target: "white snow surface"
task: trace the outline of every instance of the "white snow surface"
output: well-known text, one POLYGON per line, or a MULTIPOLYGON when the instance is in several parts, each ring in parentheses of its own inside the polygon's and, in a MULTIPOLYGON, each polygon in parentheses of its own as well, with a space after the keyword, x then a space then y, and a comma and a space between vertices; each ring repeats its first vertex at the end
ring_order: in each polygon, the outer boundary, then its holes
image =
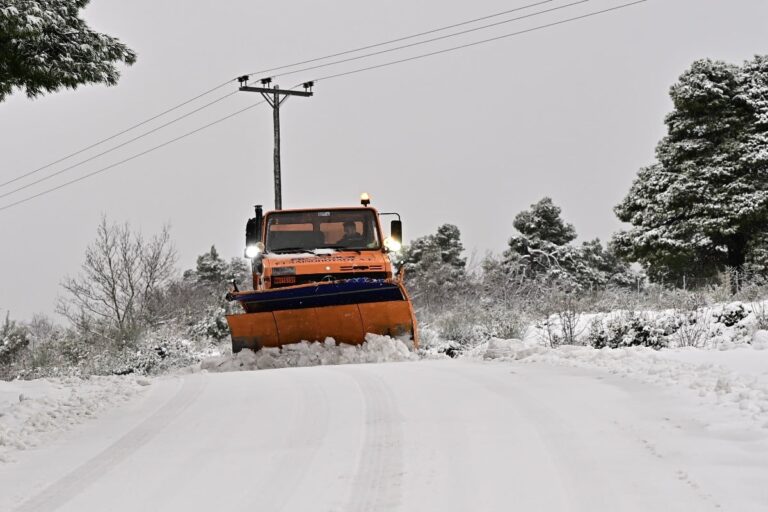
POLYGON ((543 348, 539 343, 531 341, 493 339, 474 348, 466 357, 532 363, 542 363, 602 370, 609 373, 668 388, 692 392, 698 400, 740 412, 742 421, 749 421, 768 432, 768 351, 748 345, 741 345, 729 350, 704 350, 692 348, 684 348, 656 350, 644 347, 633 347, 613 349, 607 348, 599 350, 582 346, 562 346, 556 349, 543 348))
MULTIPOLYGON (((79 394, 125 388, 123 407, 104 408, 90 420, 34 448, 15 452, 16 461, 0 465, 0 510, 27 511, 241 510, 324 511, 432 510, 449 511, 565 510, 586 511, 759 511, 768 510, 768 352, 745 345, 731 350, 625 348, 597 350, 586 347, 545 348, 531 341, 491 339, 458 360, 418 358, 402 341, 372 335, 362 347, 338 346, 332 341, 209 359, 197 368, 145 382, 129 377, 70 382, 79 394)), ((23 386, 34 400, 53 394, 65 399, 58 380, 0 385, 4 401, 23 386)))
POLYGON ((16 452, 33 448, 44 442, 90 418, 95 418, 102 410, 124 403, 129 400, 150 381, 141 377, 92 377, 88 379, 71 377, 67 378, 38 379, 31 381, 14 380, 10 382, 0 381, 0 463, 13 461, 16 452))

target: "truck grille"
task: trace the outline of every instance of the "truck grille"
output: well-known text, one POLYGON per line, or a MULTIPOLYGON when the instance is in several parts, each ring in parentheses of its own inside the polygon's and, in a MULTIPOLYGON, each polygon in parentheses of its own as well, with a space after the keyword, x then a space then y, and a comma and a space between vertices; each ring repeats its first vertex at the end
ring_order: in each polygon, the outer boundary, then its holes
POLYGON ((386 272, 355 271, 351 272, 345 272, 318 274, 308 274, 289 276, 272 276, 271 288, 277 288, 312 283, 314 282, 333 281, 356 278, 383 279, 387 278, 386 272))

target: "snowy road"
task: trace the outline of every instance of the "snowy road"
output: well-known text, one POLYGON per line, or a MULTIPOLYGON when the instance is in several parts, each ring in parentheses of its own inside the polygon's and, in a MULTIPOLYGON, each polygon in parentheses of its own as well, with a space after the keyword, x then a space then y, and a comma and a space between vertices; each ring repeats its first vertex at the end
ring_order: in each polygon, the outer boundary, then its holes
POLYGON ((698 419, 696 406, 660 389, 595 371, 536 364, 499 364, 448 360, 285 369, 217 374, 197 374, 155 380, 145 395, 65 434, 49 446, 23 453, 15 463, 0 466, 0 510, 35 511, 239 510, 292 511, 359 511, 378 510, 501 511, 518 510, 649 511, 764 510, 768 500, 765 440, 727 432, 716 436, 698 419))

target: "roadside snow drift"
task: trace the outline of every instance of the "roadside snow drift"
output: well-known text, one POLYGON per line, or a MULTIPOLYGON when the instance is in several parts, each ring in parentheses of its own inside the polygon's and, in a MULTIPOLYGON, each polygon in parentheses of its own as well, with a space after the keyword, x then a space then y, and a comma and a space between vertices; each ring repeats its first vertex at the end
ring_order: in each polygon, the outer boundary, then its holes
POLYGON ((150 381, 140 377, 93 377, 86 379, 72 378, 39 379, 31 381, 16 380, 9 382, 0 381, 0 462, 8 462, 13 460, 12 453, 18 450, 23 450, 37 446, 43 441, 56 434, 97 415, 100 410, 126 402, 150 381))
POLYGON ((494 339, 478 346, 467 354, 467 358, 532 363, 542 363, 591 369, 599 369, 609 373, 672 389, 692 391, 705 401, 737 409, 761 428, 768 429, 768 351, 761 346, 755 347, 743 345, 736 349, 726 350, 705 350, 690 348, 656 350, 644 347, 594 349, 590 347, 576 346, 561 346, 555 349, 543 347, 538 343, 515 340, 494 339))
POLYGON ((205 359, 201 364, 201 370, 212 372, 230 372, 295 367, 408 361, 418 359, 405 342, 398 339, 369 333, 366 337, 366 342, 361 345, 336 344, 334 338, 328 338, 322 343, 303 342, 284 346, 280 349, 276 348, 265 348, 257 352, 244 350, 236 354, 205 359))

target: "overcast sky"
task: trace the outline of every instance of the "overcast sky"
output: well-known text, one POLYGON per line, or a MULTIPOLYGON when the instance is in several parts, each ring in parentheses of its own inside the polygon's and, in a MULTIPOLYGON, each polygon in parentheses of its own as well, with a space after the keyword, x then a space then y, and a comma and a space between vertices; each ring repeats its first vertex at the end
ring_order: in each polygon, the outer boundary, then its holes
MULTIPOLYGON (((282 109, 284 207, 354 205, 361 191, 370 192, 375 207, 402 213, 406 240, 432 232, 441 222, 458 224, 469 252, 503 251, 515 214, 545 196, 551 196, 582 239, 607 238, 621 227, 611 208, 622 199, 639 168, 653 161, 655 144, 664 133, 663 117, 671 108, 667 89, 694 59, 709 57, 737 63, 768 51, 766 0, 653 0, 620 11, 437 56, 318 83, 313 98, 291 98, 282 109)), ((138 63, 124 70, 118 87, 85 87, 32 100, 18 94, 0 105, 0 183, 34 169, 99 140, 238 75, 383 41, 525 5, 536 0, 453 2, 433 0, 248 2, 244 1, 93 0, 84 15, 93 28, 117 37, 138 52, 138 63)), ((272 207, 272 111, 262 106, 73 186, 0 212, 0 313, 8 309, 15 318, 28 318, 35 312, 52 312, 62 278, 77 271, 102 213, 151 235, 169 222, 183 269, 194 265, 195 257, 214 244, 226 258, 242 254, 244 223, 256 202, 272 207)), ((0 207, 142 151, 259 100, 255 93, 239 93, 152 135, 46 182, 0 200, 0 207)), ((281 86, 520 30, 625 3, 621 0, 592 0, 578 6, 400 52, 276 79, 281 86)), ((234 83, 189 106, 193 108, 236 89, 234 83)), ((566 4, 574 0, 555 0, 525 13, 566 4)), ((111 146, 106 145, 66 162, 70 165, 111 146)), ((142 128, 149 129, 189 110, 181 110, 142 128)), ((61 164, 34 175, 38 177, 67 166, 61 164)), ((141 133, 141 129, 113 142, 118 143, 141 133)))

